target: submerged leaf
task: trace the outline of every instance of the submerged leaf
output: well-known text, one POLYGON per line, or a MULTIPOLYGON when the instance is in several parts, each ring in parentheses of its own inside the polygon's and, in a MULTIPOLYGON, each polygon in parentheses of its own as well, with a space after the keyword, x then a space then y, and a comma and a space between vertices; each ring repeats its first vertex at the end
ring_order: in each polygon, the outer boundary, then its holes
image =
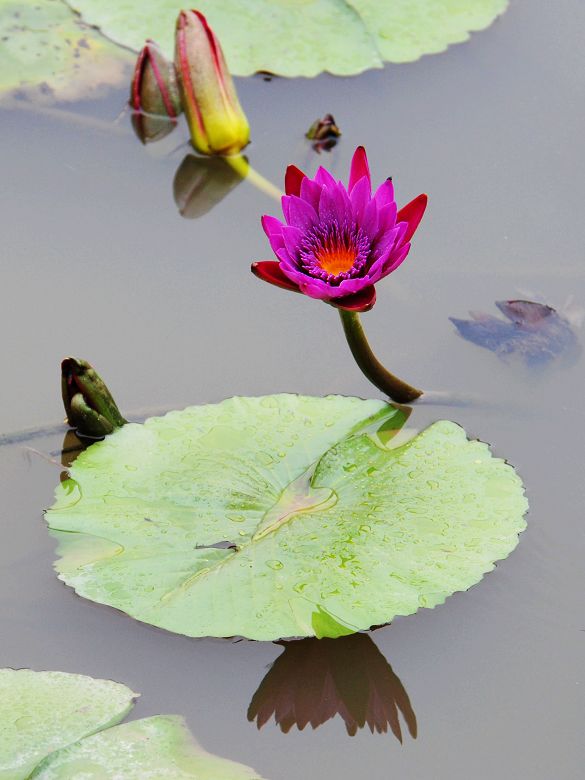
POLYGON ((81 454, 71 468, 71 479, 61 485, 47 520, 59 542, 58 575, 84 597, 116 607, 143 621, 189 636, 242 636, 265 640, 291 636, 335 637, 365 629, 443 602, 450 593, 469 588, 516 546, 527 506, 520 480, 508 463, 492 457, 486 444, 468 440, 462 428, 443 420, 400 446, 396 432, 406 417, 403 410, 379 401, 333 396, 318 398, 282 394, 257 398, 233 398, 216 405, 194 407, 149 420, 143 425, 130 424, 81 454))
MULTIPOLYGON (((425 54, 443 51, 450 44, 467 40, 470 31, 485 29, 506 9, 508 0, 384 0, 310 0, 252 0, 244 4, 240 0, 198 0, 197 9, 205 14, 220 39, 232 74, 243 76, 259 71, 267 71, 285 76, 314 76, 323 71, 339 75, 352 75, 374 67, 381 67, 385 61, 402 62, 415 60, 425 54)), ((98 26, 107 36, 122 44, 139 50, 146 38, 155 37, 171 55, 174 19, 183 5, 177 0, 148 0, 120 3, 115 0, 74 0, 73 5, 88 23, 98 26)))
POLYGON ((55 753, 45 759, 31 776, 31 780, 70 780, 75 777, 99 778, 103 780, 138 780, 166 778, 174 780, 262 780, 253 769, 208 753, 196 743, 182 718, 178 716, 155 716, 121 725, 90 737, 55 753))
POLYGON ((118 724, 132 708, 136 694, 123 685, 110 681, 95 679, 81 675, 58 672, 36 672, 29 670, 0 669, 0 780, 17 780, 27 778, 38 763, 51 752, 62 748, 86 736, 118 724))
POLYGON ((128 77, 129 66, 133 58, 129 54, 80 21, 61 0, 0 0, 0 93, 11 93, 18 97, 31 96, 39 100, 75 100, 96 96, 104 86, 123 84, 128 77))
POLYGON ((530 366, 544 365, 560 355, 572 351, 578 351, 577 339, 571 323, 550 306, 535 302, 521 300, 497 301, 496 305, 506 317, 507 321, 497 317, 479 312, 470 312, 471 320, 449 318, 464 339, 493 352, 502 358, 517 357, 530 366))

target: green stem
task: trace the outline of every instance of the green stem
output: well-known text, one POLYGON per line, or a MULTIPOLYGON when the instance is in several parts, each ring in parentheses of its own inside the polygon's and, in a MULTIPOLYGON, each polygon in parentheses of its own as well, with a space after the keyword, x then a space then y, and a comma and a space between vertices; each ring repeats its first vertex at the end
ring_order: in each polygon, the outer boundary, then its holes
POLYGON ((340 316, 347 341, 353 356, 362 372, 368 380, 395 402, 402 403, 409 403, 420 397, 423 391, 408 384, 392 374, 382 365, 371 350, 362 326, 358 313, 339 309, 340 316))

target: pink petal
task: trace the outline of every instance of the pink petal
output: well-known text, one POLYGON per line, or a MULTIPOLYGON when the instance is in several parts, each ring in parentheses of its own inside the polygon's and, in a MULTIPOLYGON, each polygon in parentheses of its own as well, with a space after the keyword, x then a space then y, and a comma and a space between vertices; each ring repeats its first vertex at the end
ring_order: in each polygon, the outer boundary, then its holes
POLYGON ((374 305, 376 301, 376 294, 374 286, 369 286, 353 294, 342 298, 333 299, 328 302, 338 308, 350 311, 363 312, 370 310, 374 305))
POLYGON ((374 196, 378 206, 380 208, 394 201, 394 189, 392 179, 388 177, 378 188, 374 196))
POLYGON ((317 212, 323 187, 306 176, 302 181, 301 186, 300 197, 312 205, 317 212))
POLYGON ((348 191, 350 194, 354 187, 361 178, 366 177, 369 184, 369 192, 371 195, 371 180, 368 162, 366 152, 363 146, 358 146, 353 156, 350 169, 348 191))
POLYGON ((274 234, 278 234, 281 233, 284 226, 281 221, 274 217, 270 215, 263 215, 261 219, 261 223, 265 233, 269 237, 274 234))
POLYGON ((366 178, 362 177, 351 192, 350 198, 352 206, 353 215, 357 223, 360 224, 364 216, 365 210, 370 200, 370 188, 366 178))
POLYGON ((314 208, 307 202, 302 200, 298 197, 294 196, 290 196, 288 200, 288 208, 287 221, 290 226, 306 231, 313 227, 318 221, 318 216, 314 208))
POLYGON ((274 285, 291 291, 300 292, 298 286, 288 279, 281 270, 277 261, 261 261, 252 263, 251 268, 252 272, 259 278, 274 285))
POLYGON ((302 180, 307 176, 300 169, 293 165, 289 165, 286 170, 285 177, 285 191, 286 195, 293 195, 300 196, 302 180))
POLYGON ((397 222, 408 222, 408 228, 403 239, 404 243, 408 242, 416 230, 422 218, 426 208, 428 199, 427 194, 420 194, 400 210, 397 215, 397 222))
POLYGON ((337 182, 330 173, 324 167, 320 166, 317 171, 315 175, 314 180, 317 184, 324 186, 333 187, 337 187, 337 182))

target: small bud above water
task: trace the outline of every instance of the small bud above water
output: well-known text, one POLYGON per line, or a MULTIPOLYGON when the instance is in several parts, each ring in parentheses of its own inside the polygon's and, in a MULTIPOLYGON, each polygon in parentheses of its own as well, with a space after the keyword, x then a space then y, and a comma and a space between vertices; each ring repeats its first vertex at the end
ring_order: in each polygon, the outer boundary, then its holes
POLYGON ((329 151, 337 144, 337 139, 341 136, 341 132, 335 121, 333 115, 328 113, 321 119, 315 120, 305 135, 309 140, 313 141, 313 149, 319 153, 322 151, 329 151))
POLYGON ((181 112, 181 103, 174 65, 165 58, 157 44, 153 40, 148 40, 138 56, 131 85, 130 104, 135 111, 175 119, 181 112))
POLYGON ((66 414, 66 420, 70 426, 76 428, 80 435, 92 437, 102 437, 113 432, 117 428, 121 427, 127 422, 121 414, 109 390, 99 375, 88 362, 71 357, 63 359, 61 366, 61 378, 62 396, 66 414))

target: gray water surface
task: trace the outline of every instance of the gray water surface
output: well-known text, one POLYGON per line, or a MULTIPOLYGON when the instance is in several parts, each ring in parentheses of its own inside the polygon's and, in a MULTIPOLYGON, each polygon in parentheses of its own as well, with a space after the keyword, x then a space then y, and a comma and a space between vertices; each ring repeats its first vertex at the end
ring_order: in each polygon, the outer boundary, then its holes
MULTIPOLYGON (((251 765, 270 780, 353 778, 578 780, 583 772, 585 618, 583 505, 584 359, 578 351, 536 369, 503 360, 458 336, 448 317, 466 317, 469 309, 494 313, 494 300, 521 297, 544 300, 577 321, 585 306, 583 229, 585 104, 582 49, 585 8, 579 0, 544 3, 513 0, 509 12, 487 31, 441 55, 349 79, 241 80, 238 87, 254 133, 247 155, 257 171, 278 184, 289 161, 312 172, 320 161, 345 178, 354 147, 365 144, 376 181, 392 174, 400 204, 426 190, 431 203, 405 265, 378 286, 378 304, 363 319, 374 348, 389 367, 423 388, 472 398, 472 402, 443 405, 427 401, 417 405, 409 423, 420 428, 440 418, 453 419, 515 465, 524 480, 531 508, 519 547, 475 588, 371 634, 409 695, 419 726, 415 741, 403 724, 403 741, 362 730, 350 738, 338 717, 318 728, 284 734, 271 722, 260 730, 245 717, 249 703, 281 647, 270 643, 184 638, 143 625, 114 610, 80 599, 53 574, 54 547, 41 518, 59 478, 62 432, 0 448, 3 481, 0 538, 0 666, 56 669, 115 679, 143 693, 133 718, 159 713, 182 713, 206 750, 251 765), (318 158, 302 136, 313 119, 329 110, 344 133, 335 150, 318 158)), ((120 121, 127 134, 108 133, 27 112, 1 111, 0 156, 2 175, 2 272, 0 290, 1 432, 60 421, 59 361, 68 353, 90 360, 108 381, 122 409, 130 414, 146 407, 174 407, 281 391, 379 397, 352 362, 333 308, 270 287, 251 276, 249 262, 271 256, 258 222, 263 212, 278 214, 278 205, 245 181, 198 220, 181 218, 173 196, 173 178, 189 149, 184 125, 159 145, 145 148, 132 135, 128 116, 120 121)), ((72 109, 112 122, 123 107, 125 94, 117 93, 72 109)))

